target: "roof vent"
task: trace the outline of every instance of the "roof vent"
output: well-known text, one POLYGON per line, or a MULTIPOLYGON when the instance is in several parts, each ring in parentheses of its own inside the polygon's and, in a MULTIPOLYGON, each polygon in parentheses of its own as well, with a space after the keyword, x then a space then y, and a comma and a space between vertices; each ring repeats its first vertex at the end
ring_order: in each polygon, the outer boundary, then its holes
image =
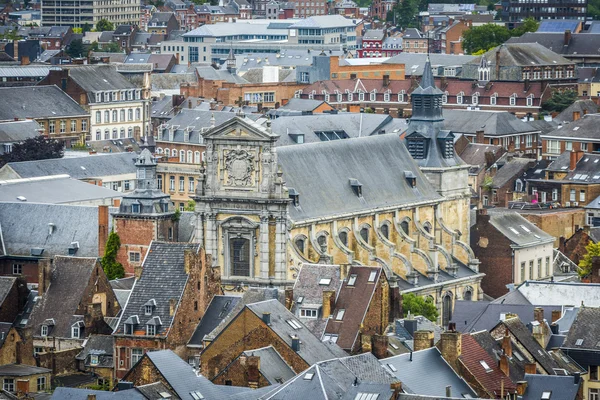
POLYGON ((404 171, 404 176, 409 185, 414 188, 415 186, 416 188, 416 175, 411 171, 404 171))
POLYGON ((295 337, 292 337, 292 350, 296 352, 299 352, 300 348, 300 340, 297 336, 293 336, 295 337))
POLYGON ((22 196, 17 196, 17 199, 20 201, 27 201, 26 197, 22 196))
POLYGON ((358 197, 362 197, 362 184, 356 179, 350 178, 349 181, 351 187, 354 192, 358 197))
POLYGON ((298 192, 293 188, 288 188, 288 190, 289 198, 292 199, 292 202, 295 207, 298 207, 299 205, 299 192, 298 192))
POLYGON ((53 223, 48 223, 49 231, 48 235, 52 235, 52 232, 53 234, 55 228, 55 224, 53 223))

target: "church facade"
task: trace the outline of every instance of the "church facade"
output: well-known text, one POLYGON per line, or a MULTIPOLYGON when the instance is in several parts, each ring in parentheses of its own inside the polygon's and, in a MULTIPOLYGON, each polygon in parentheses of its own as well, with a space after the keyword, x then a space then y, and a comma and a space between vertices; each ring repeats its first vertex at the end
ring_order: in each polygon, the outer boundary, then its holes
POLYGON ((435 87, 430 68, 426 67, 421 85, 412 93, 413 117, 405 134, 385 134, 362 138, 276 147, 277 136, 270 131, 270 124, 262 126, 241 115, 205 133, 206 151, 206 167, 201 172, 194 199, 196 203, 195 238, 213 258, 213 265, 220 266, 225 290, 254 285, 291 286, 304 263, 323 263, 341 265, 381 265, 391 287, 399 287, 400 293, 412 293, 432 299, 440 311, 440 324, 447 324, 451 318, 454 301, 458 299, 477 300, 481 298, 479 263, 469 245, 469 206, 468 167, 454 152, 452 132, 443 130, 442 101, 443 92, 435 87))

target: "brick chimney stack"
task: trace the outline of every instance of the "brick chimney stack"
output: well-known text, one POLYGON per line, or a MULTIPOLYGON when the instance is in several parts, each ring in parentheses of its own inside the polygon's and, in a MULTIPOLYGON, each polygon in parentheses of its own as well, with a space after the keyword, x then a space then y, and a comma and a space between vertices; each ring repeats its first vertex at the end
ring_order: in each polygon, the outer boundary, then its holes
POLYGON ((332 312, 335 307, 335 291, 331 290, 327 290, 323 291, 323 301, 322 310, 323 316, 321 316, 325 319, 330 317, 332 312))
POLYGON ((447 331, 442 333, 439 346, 440 346, 440 351, 444 359, 451 365, 453 369, 458 370, 458 360, 462 353, 462 337, 461 333, 456 331, 454 323, 450 323, 447 331))
POLYGON ((372 354, 379 359, 387 358, 389 339, 387 335, 376 335, 378 334, 372 336, 372 343, 373 341, 372 349, 372 354))
POLYGON ((418 331, 415 331, 413 335, 413 345, 414 351, 417 351, 433 347, 434 343, 434 331, 429 331, 422 330, 418 331))
POLYGON ((38 296, 42 296, 47 290, 50 284, 51 272, 51 259, 39 259, 38 262, 38 296))

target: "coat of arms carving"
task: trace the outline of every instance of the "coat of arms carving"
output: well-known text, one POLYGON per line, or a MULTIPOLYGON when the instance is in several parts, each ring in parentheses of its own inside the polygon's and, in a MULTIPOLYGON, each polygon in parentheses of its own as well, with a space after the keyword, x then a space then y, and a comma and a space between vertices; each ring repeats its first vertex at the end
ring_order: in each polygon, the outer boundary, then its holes
POLYGON ((237 149, 233 149, 226 153, 224 159, 227 172, 227 185, 232 186, 251 186, 253 173, 255 169, 254 164, 254 155, 245 150, 237 149))

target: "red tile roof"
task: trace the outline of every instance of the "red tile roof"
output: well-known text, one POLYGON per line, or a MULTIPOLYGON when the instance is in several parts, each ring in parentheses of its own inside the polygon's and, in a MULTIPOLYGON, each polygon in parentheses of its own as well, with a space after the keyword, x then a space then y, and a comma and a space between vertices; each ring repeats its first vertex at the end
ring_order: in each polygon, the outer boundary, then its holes
POLYGON ((466 368, 477 380, 485 389, 489 394, 493 394, 499 397, 502 389, 502 380, 504 383, 504 393, 514 393, 516 390, 516 384, 500 370, 496 362, 478 343, 470 334, 462 334, 462 348, 460 360, 466 368), (482 361, 486 363, 489 368, 489 371, 482 365, 482 361))

